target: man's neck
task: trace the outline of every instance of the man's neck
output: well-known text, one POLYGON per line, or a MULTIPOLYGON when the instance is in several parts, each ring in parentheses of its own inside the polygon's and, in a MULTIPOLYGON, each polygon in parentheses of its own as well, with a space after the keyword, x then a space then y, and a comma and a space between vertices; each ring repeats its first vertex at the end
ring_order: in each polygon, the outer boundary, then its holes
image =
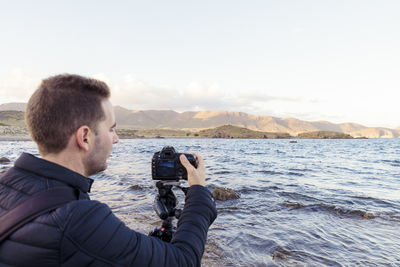
POLYGON ((65 151, 60 153, 54 154, 54 153, 43 155, 42 156, 43 159, 57 164, 69 169, 82 175, 86 177, 85 172, 84 166, 82 162, 77 156, 76 154, 72 154, 65 151))

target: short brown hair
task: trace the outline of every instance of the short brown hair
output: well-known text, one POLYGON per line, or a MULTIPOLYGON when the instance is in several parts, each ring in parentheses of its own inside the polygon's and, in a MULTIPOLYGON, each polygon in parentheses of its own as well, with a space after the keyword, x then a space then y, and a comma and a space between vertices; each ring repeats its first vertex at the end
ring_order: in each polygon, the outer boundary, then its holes
POLYGON ((31 97, 27 105, 25 119, 32 138, 38 145, 40 152, 45 154, 50 153, 57 153, 63 150, 67 145, 72 134, 82 125, 86 125, 96 132, 98 123, 106 117, 102 107, 102 101, 110 97, 110 91, 107 85, 103 82, 95 79, 69 74, 63 74, 54 76, 44 79, 38 88, 31 97))

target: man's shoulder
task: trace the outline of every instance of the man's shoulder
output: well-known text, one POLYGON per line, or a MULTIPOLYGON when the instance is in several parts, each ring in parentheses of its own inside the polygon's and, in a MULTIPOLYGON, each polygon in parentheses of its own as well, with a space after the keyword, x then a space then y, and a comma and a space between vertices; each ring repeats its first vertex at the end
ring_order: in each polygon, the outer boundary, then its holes
POLYGON ((10 190, 15 191, 20 191, 26 194, 31 195, 37 192, 41 191, 45 189, 47 185, 45 177, 41 177, 33 173, 30 173, 16 167, 12 167, 0 174, 0 184, 8 188, 6 192, 1 193, 9 193, 10 190))
POLYGON ((75 200, 68 203, 62 206, 55 210, 53 214, 64 227, 66 227, 70 224, 76 223, 80 221, 84 221, 87 216, 94 216, 97 218, 101 218, 102 214, 106 214, 111 213, 111 209, 105 204, 96 200, 83 199, 85 200, 75 200))

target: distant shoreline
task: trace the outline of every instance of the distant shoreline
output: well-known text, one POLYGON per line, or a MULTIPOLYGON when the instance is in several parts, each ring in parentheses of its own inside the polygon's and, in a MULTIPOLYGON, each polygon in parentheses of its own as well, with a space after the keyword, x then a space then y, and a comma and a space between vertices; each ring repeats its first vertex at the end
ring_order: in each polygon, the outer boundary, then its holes
POLYGON ((28 136, 0 136, 0 141, 32 141, 32 139, 28 136))
MULTIPOLYGON (((260 140, 258 139, 267 140, 287 140, 289 141, 294 140, 298 141, 299 140, 307 140, 305 139, 314 140, 318 139, 321 140, 336 140, 340 139, 342 140, 345 138, 301 138, 297 137, 289 138, 225 138, 203 137, 196 137, 190 136, 190 137, 168 136, 151 136, 141 137, 143 136, 137 137, 128 137, 122 136, 118 138, 123 140, 136 139, 230 139, 234 140, 243 139, 249 139, 260 140)), ((0 136, 0 142, 5 142, 26 141, 34 141, 28 136, 0 136)), ((351 139, 344 139, 347 140, 351 140, 372 139, 382 139, 380 138, 353 138, 351 139)), ((396 138, 386 138, 389 139, 398 139, 396 138)))
MULTIPOLYGON (((238 112, 218 111, 185 112, 179 113, 174 111, 156 110, 133 111, 118 107, 114 107, 115 115, 118 126, 118 130, 129 134, 133 132, 137 136, 174 136, 191 135, 200 134, 203 130, 203 134, 214 136, 213 131, 225 125, 236 126, 240 128, 245 128, 248 130, 235 130, 229 134, 246 134, 245 138, 261 134, 265 134, 269 138, 275 134, 287 134, 291 136, 297 136, 298 134, 312 132, 337 132, 351 135, 355 138, 364 136, 368 138, 400 138, 400 126, 393 129, 381 127, 369 127, 350 122, 337 124, 326 121, 304 121, 293 118, 280 118, 268 116, 255 116, 250 114, 238 112), (161 134, 154 134, 158 132, 161 134)), ((0 135, 29 135, 24 120, 24 112, 26 104, 21 103, 22 107, 8 106, 4 106, 0 105, 0 135)))
MULTIPOLYGON (((317 131, 300 133, 296 135, 290 135, 289 133, 279 132, 262 132, 251 130, 247 128, 230 125, 224 125, 217 127, 193 132, 186 130, 158 129, 137 130, 133 129, 116 129, 117 133, 120 139, 146 139, 153 138, 155 139, 170 138, 207 139, 293 139, 356 139, 367 139, 364 137, 354 137, 348 134, 330 131, 317 131)), ((2 126, 0 133, 0 141, 31 141, 28 131, 25 127, 9 126, 2 126)))

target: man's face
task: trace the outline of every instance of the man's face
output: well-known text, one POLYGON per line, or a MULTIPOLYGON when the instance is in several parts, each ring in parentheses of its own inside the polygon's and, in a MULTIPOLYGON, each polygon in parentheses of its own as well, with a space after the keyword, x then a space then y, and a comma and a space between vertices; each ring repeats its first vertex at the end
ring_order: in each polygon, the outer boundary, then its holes
MULTIPOLYGON (((110 155, 112 150, 112 145, 118 142, 118 137, 115 131, 116 124, 115 119, 113 108, 109 100, 104 100, 102 103, 103 110, 105 115, 105 119, 98 124, 97 133, 95 140, 90 149, 86 162, 85 167, 86 171, 86 176, 89 176, 104 170, 108 167, 106 161, 110 155)), ((93 133, 94 136, 94 130, 93 133)))

